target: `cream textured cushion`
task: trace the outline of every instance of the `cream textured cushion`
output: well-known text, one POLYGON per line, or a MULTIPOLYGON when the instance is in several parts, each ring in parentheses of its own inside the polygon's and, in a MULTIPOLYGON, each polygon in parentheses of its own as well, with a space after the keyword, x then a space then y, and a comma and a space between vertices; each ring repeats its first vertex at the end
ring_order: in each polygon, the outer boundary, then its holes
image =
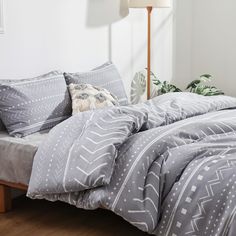
POLYGON ((72 101, 72 103, 73 115, 81 112, 102 108, 109 106, 115 106, 119 105, 118 100, 118 99, 107 90, 106 89, 90 85, 91 84, 73 84, 73 83, 69 85, 69 90, 71 95, 72 101))

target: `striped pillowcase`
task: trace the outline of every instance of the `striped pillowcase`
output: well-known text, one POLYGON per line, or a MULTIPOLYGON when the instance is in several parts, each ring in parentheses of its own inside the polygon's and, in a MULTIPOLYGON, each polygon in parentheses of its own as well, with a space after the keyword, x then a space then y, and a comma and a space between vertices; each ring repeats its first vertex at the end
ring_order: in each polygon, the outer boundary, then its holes
POLYGON ((72 83, 75 84, 90 84, 94 86, 102 87, 106 89, 117 97, 120 105, 128 105, 128 100, 124 87, 121 77, 117 69, 113 63, 108 62, 99 67, 96 68, 91 71, 87 72, 77 73, 64 73, 65 78, 68 85, 72 83))
POLYGON ((63 73, 58 71, 53 71, 49 73, 35 78, 23 80, 0 81, 0 117, 10 135, 17 137, 21 137, 43 130, 48 129, 53 127, 70 116, 72 111, 70 98, 64 78, 63 73))

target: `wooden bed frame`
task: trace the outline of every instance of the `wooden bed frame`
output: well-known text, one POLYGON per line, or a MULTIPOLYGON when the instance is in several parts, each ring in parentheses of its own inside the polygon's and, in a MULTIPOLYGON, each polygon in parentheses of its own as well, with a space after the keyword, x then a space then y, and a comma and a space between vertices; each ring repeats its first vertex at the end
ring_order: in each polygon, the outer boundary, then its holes
POLYGON ((13 183, 8 182, 0 180, 0 213, 6 213, 6 212, 11 210, 12 206, 12 200, 11 193, 11 189, 17 189, 25 191, 27 191, 28 187, 26 185, 13 183))

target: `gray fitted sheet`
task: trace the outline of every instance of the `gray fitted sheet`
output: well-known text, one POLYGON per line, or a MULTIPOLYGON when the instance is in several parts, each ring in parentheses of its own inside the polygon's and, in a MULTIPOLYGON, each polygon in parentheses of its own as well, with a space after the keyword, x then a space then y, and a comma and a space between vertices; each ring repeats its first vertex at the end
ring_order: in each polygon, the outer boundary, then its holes
POLYGON ((34 156, 39 146, 46 137, 49 131, 48 130, 43 132, 33 134, 23 138, 16 138, 9 136, 9 134, 4 131, 0 131, 0 180, 2 180, 14 183, 19 183, 23 184, 28 185, 31 173, 34 156))

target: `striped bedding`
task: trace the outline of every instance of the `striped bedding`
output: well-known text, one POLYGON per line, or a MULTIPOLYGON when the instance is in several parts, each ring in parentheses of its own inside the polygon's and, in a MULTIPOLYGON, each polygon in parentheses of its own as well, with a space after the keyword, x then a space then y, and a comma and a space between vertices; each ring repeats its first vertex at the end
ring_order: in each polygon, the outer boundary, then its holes
POLYGON ((47 139, 39 148, 34 160, 33 169, 27 196, 34 199, 46 199, 52 201, 60 200, 84 209, 106 208, 121 216, 133 225, 146 232, 160 236, 207 235, 235 235, 236 193, 236 99, 224 96, 208 97, 187 93, 175 93, 164 95, 138 105, 86 112, 76 115, 53 128, 47 139))

